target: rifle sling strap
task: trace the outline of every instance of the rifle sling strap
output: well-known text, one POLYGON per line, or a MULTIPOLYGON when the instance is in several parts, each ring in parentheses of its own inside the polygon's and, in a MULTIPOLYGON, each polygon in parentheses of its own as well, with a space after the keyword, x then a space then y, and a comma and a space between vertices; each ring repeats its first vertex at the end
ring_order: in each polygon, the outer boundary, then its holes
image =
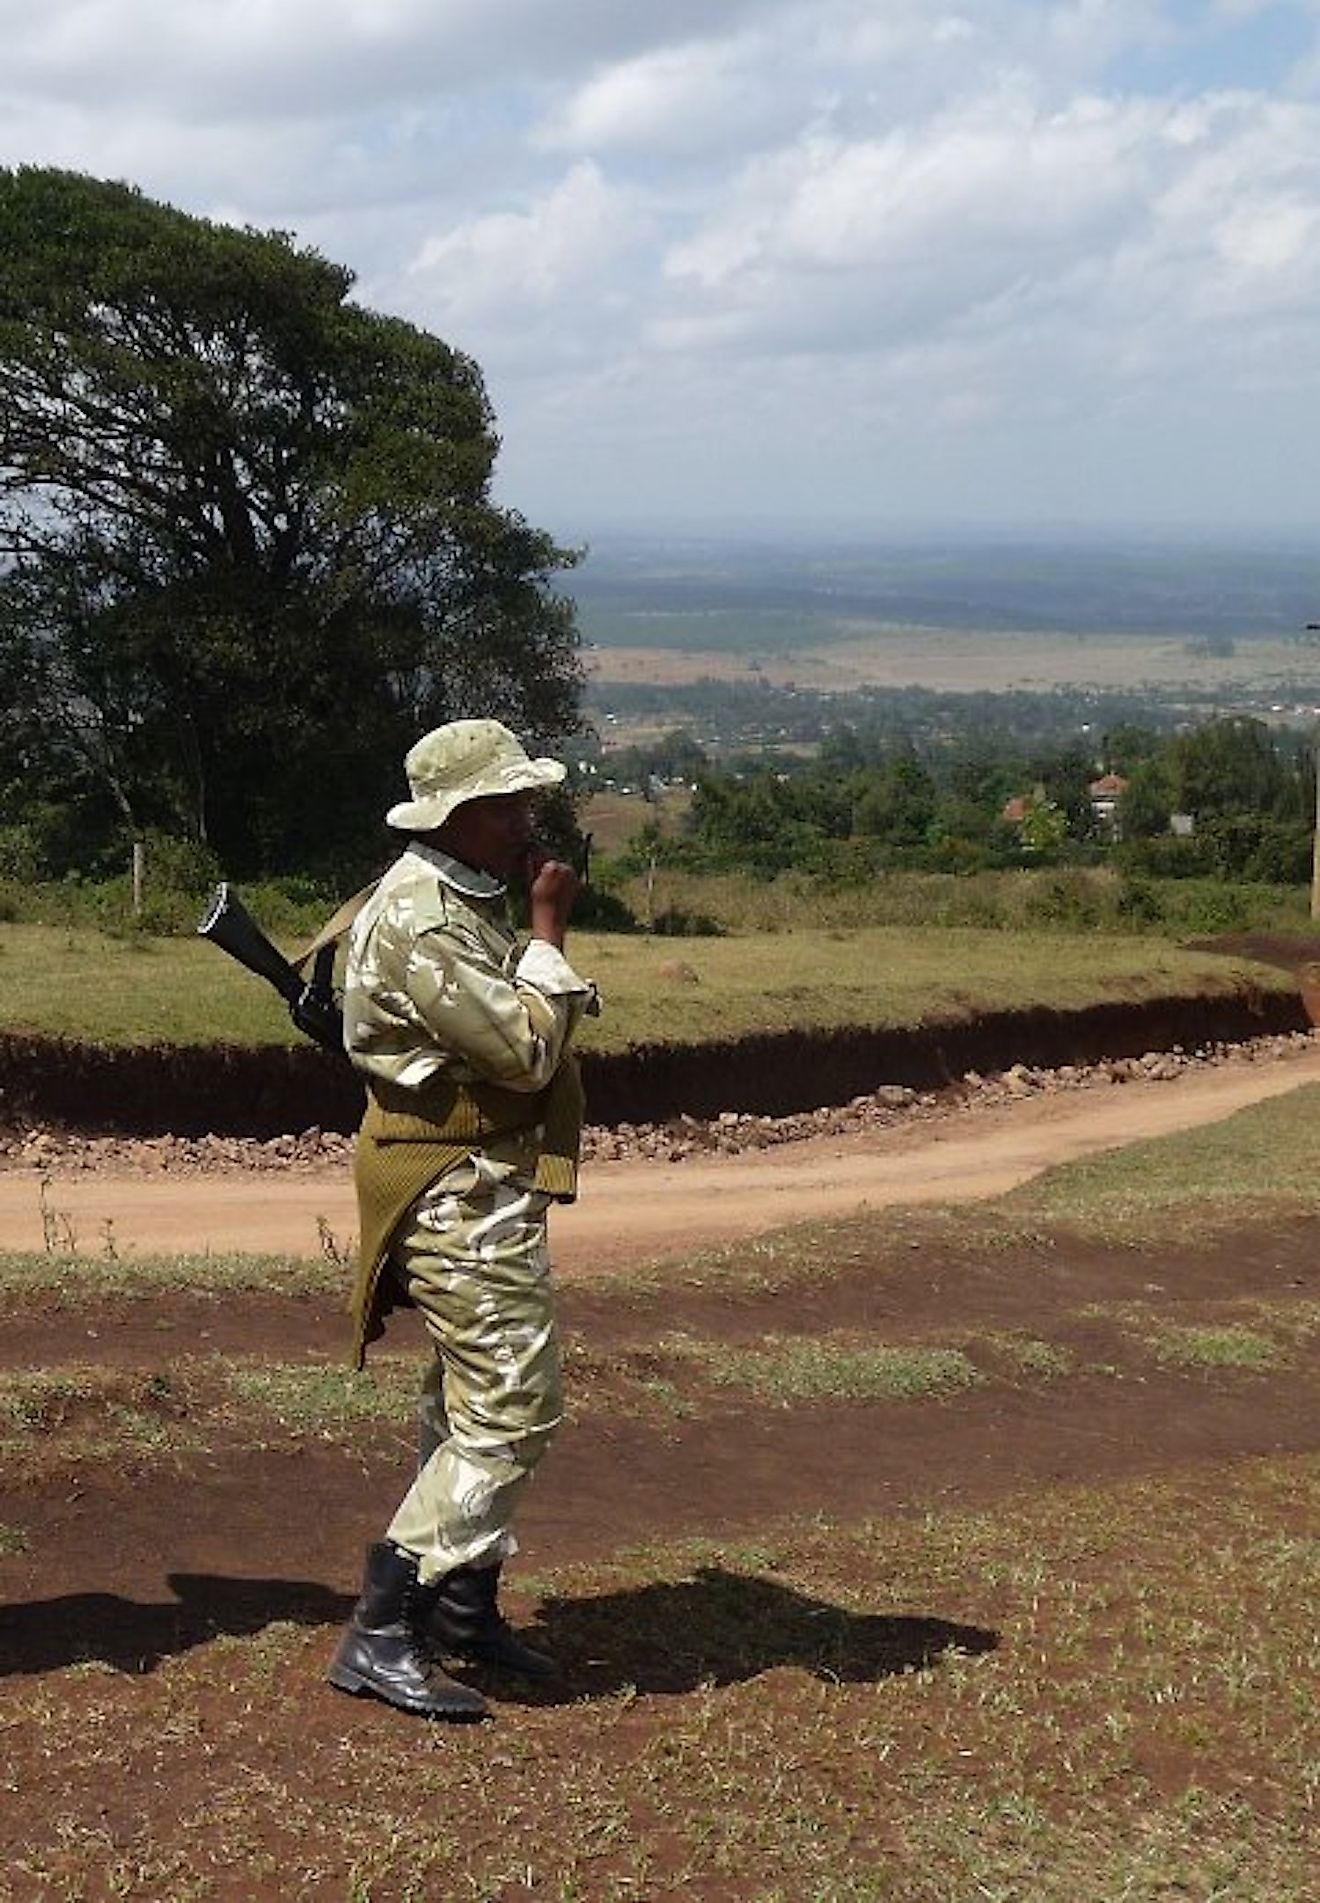
POLYGON ((319 983, 323 974, 328 978, 329 967, 333 962, 334 950, 338 942, 375 891, 377 881, 355 893, 340 905, 317 934, 301 951, 290 957, 292 967, 305 975, 305 967, 314 957, 328 951, 331 957, 323 963, 318 957, 316 976, 319 983))

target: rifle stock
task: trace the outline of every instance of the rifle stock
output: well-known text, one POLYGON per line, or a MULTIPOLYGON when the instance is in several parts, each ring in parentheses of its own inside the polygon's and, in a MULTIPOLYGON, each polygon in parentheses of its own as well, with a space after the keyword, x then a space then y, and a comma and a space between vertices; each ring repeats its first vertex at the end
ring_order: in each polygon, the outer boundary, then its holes
POLYGON ((249 914, 229 885, 223 882, 217 886, 207 910, 197 929, 199 935, 214 943, 243 966, 270 984, 287 1003, 292 1021, 299 1030, 323 1046, 342 1052, 342 1016, 330 987, 328 966, 333 957, 333 946, 324 966, 319 955, 314 976, 310 982, 282 955, 249 914))

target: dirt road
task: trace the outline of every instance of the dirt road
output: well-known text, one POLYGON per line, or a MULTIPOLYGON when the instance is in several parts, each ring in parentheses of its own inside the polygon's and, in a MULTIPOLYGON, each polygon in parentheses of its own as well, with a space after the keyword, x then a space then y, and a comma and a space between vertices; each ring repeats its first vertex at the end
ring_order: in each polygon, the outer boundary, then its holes
MULTIPOLYGON (((1320 1080, 1319 1047, 1272 1061, 1226 1065, 1159 1082, 1140 1082, 1030 1097, 1014 1104, 960 1108, 933 1122, 810 1139, 734 1156, 693 1158, 674 1164, 637 1160, 593 1163, 585 1173, 582 1198, 554 1216, 555 1260, 561 1275, 585 1274, 620 1261, 651 1259, 805 1220, 898 1203, 973 1200, 997 1195, 1052 1166, 1137 1140, 1217 1121, 1255 1102, 1320 1080)), ((42 1171, 26 1168, 0 1172, 0 1235, 6 1248, 41 1249, 51 1217, 71 1226, 81 1252, 95 1253, 110 1232, 120 1253, 168 1251, 319 1253, 321 1223, 344 1245, 354 1235, 356 1220, 347 1173, 300 1175, 195 1175, 184 1178, 61 1174, 55 1165, 42 1189, 42 1171)))

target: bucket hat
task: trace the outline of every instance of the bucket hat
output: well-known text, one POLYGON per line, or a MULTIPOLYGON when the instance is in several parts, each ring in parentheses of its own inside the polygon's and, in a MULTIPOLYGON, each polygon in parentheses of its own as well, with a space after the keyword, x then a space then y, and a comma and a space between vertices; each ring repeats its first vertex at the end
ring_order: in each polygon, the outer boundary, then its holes
POLYGON ((426 833, 440 826, 459 805, 475 798, 510 794, 557 784, 565 778, 566 766, 549 758, 531 758, 511 730, 492 719, 467 719, 450 722, 425 734, 408 752, 404 764, 412 798, 389 808, 385 823, 398 830, 426 833))

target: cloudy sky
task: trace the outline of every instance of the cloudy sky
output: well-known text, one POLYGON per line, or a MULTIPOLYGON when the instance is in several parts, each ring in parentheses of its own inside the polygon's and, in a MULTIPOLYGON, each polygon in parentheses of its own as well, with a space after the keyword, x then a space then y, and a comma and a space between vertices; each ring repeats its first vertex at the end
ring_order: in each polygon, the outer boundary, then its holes
POLYGON ((286 229, 357 271, 359 299, 435 330, 479 360, 500 419, 502 498, 568 538, 614 522, 1132 526, 1251 531, 1313 524, 1320 510, 1320 0, 655 0, 0 0, 0 161, 58 164, 118 178, 200 214, 286 229))

